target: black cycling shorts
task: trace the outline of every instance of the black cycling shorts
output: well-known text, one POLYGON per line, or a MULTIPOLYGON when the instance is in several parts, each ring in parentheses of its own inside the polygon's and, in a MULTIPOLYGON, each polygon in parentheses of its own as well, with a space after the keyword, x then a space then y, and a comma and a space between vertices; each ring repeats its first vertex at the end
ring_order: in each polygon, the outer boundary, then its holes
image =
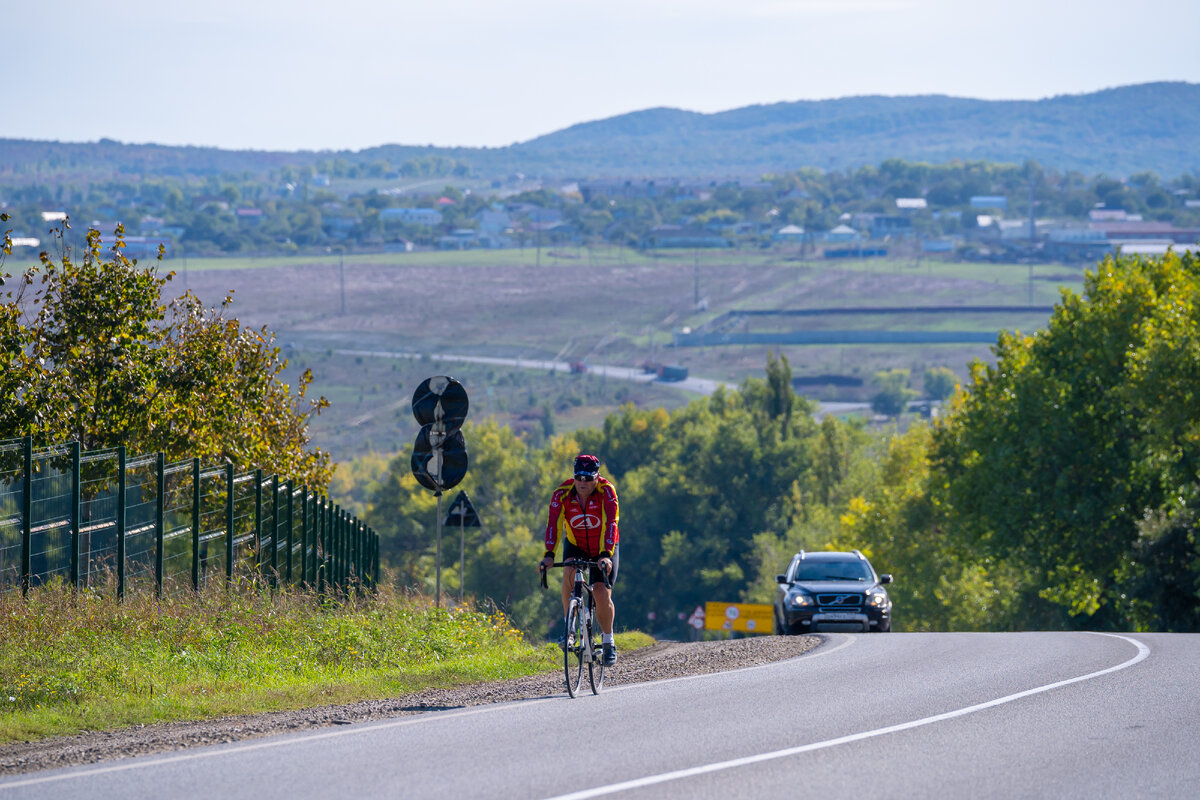
MULTIPOLYGON (((564 541, 562 557, 564 561, 573 558, 588 560, 600 560, 590 556, 581 548, 568 541, 564 541)), ((619 559, 619 545, 617 545, 611 558, 612 568, 610 575, 610 583, 615 585, 618 571, 619 559)), ((600 567, 589 567, 589 584, 593 585, 605 582, 600 567)))

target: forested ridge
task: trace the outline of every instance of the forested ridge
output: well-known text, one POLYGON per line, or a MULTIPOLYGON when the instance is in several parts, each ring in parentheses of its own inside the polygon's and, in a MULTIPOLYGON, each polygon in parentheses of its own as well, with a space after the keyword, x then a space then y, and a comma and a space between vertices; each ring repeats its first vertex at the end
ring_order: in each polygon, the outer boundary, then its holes
POLYGON ((1040 100, 992 101, 942 96, 869 96, 758 105, 709 114, 666 108, 648 109, 585 123, 504 147, 464 148, 386 144, 358 151, 280 152, 120 143, 108 139, 86 144, 0 139, 0 182, 17 175, 86 174, 93 179, 123 175, 192 177, 244 172, 264 174, 284 166, 309 167, 324 159, 341 158, 364 167, 384 160, 396 165, 424 158, 439 157, 467 165, 472 173, 490 180, 517 172, 545 177, 758 175, 809 167, 846 170, 895 158, 941 163, 954 159, 1022 163, 1031 159, 1053 169, 1124 176, 1150 169, 1167 178, 1200 168, 1200 85, 1181 82, 1159 82, 1113 88, 1086 94, 1057 96, 1040 100))

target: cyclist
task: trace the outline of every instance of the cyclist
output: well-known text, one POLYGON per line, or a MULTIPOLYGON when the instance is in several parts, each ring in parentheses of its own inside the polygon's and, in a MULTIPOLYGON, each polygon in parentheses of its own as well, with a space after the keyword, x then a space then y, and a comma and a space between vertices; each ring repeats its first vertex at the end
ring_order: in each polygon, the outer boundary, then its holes
MULTIPOLYGON (((595 455, 581 454, 575 458, 573 479, 566 480, 553 492, 544 536, 545 554, 538 568, 544 570, 554 563, 554 553, 561 534, 564 538, 562 560, 574 558, 597 561, 601 566, 589 568, 589 582, 593 588, 597 617, 602 633, 602 662, 606 667, 614 664, 617 656, 613 635, 615 611, 609 587, 605 585, 600 568, 608 573, 610 584, 615 584, 619 562, 618 500, 615 486, 607 479, 599 476, 600 461, 595 455)), ((563 570, 562 596, 564 620, 560 646, 566 645, 566 616, 576 569, 568 567, 563 570)))

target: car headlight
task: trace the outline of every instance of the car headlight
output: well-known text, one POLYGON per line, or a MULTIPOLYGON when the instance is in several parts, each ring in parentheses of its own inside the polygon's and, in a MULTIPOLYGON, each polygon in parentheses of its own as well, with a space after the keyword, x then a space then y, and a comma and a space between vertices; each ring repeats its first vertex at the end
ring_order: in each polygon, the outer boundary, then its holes
POLYGON ((868 594, 868 605, 878 607, 887 605, 888 601, 888 597, 886 593, 882 591, 879 591, 868 594))
POLYGON ((791 603, 796 606, 808 606, 813 605, 813 600, 809 595, 797 593, 792 596, 791 603))

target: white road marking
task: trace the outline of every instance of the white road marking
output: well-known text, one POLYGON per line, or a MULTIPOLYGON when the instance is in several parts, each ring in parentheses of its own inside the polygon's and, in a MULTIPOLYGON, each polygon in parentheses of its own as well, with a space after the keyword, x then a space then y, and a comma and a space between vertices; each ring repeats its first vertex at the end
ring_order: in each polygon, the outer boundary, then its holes
MULTIPOLYGON (((562 700, 560 695, 549 697, 482 706, 460 711, 431 714, 371 724, 361 724, 346 728, 245 743, 158 758, 151 756, 58 774, 39 776, 0 783, 0 790, 100 775, 283 746, 296 743, 322 740, 490 712, 513 707, 522 707, 562 700)), ((709 678, 768 668, 792 659, 700 675, 686 676, 624 685, 605 690, 601 696, 610 692, 681 681, 709 678)), ((812 655, 805 653, 795 658, 809 659, 837 652, 853 642, 852 637, 828 650, 823 649, 812 655)))
POLYGON ((1088 632, 1121 639, 1134 645, 1138 650, 1137 655, 1121 664, 1081 676, 1060 681, 952 711, 886 727, 799 746, 655 775, 547 798, 545 800, 584 800, 681 779, 741 767, 868 739, 953 719, 1075 683, 1092 679, 1133 666, 1149 656, 1150 650, 1146 645, 1132 638, 1115 634, 1088 632))

